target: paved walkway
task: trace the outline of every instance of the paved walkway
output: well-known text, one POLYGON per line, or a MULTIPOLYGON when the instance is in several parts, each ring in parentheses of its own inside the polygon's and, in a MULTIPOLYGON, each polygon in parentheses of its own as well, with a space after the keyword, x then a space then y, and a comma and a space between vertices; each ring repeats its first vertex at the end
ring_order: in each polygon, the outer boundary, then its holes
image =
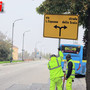
POLYGON ((75 82, 73 82, 72 86, 73 90, 86 90, 86 86, 85 77, 80 77, 82 78, 77 78, 76 77, 75 82))

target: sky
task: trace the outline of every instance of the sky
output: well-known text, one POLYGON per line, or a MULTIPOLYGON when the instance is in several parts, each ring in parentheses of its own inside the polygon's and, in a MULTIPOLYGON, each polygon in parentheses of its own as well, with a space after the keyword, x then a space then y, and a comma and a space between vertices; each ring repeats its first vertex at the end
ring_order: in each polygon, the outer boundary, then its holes
MULTIPOLYGON (((43 37, 43 31, 44 15, 41 15, 36 12, 36 7, 37 7, 45 0, 37 0, 39 1, 35 0, 0 0, 1 1, 3 1, 4 5, 4 13, 0 13, 0 31, 7 35, 10 38, 12 38, 12 25, 14 21, 18 19, 23 19, 21 20, 20 20, 16 22, 15 21, 14 28, 14 45, 18 47, 19 49, 19 54, 22 50, 22 46, 23 34, 24 32, 29 30, 29 32, 26 32, 25 35, 24 40, 25 38, 24 49, 30 53, 34 52, 35 48, 37 48, 39 52, 40 51, 44 53, 50 53, 57 54, 58 52, 58 39, 52 38, 47 38, 43 37)), ((61 39, 61 44, 68 44, 66 43, 71 44, 76 43, 76 42, 81 45, 84 45, 83 41, 82 41, 84 30, 82 27, 83 26, 80 26, 78 32, 78 40, 69 40, 61 39)))

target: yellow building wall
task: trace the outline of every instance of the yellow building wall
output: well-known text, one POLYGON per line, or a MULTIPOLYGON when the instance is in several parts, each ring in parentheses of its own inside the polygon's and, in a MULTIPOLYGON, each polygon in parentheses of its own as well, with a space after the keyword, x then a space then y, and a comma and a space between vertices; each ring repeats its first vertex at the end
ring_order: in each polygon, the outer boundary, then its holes
POLYGON ((13 60, 18 60, 18 48, 14 46, 13 49, 13 60))

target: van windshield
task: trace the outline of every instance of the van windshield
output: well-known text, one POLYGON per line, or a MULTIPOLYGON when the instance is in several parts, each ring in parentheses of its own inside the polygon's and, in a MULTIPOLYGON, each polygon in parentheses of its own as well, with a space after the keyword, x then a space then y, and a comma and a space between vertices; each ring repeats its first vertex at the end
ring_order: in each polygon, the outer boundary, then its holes
POLYGON ((62 52, 65 53, 71 53, 78 54, 80 51, 80 46, 76 47, 72 46, 63 46, 62 44, 62 52))

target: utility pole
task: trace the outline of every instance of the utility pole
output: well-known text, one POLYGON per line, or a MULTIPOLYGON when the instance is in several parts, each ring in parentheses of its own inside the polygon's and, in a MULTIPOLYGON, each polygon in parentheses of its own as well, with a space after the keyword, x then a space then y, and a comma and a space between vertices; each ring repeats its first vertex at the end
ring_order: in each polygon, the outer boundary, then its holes
POLYGON ((23 34, 22 46, 22 61, 24 61, 24 39, 25 33, 30 31, 29 29, 27 32, 26 30, 23 34))

